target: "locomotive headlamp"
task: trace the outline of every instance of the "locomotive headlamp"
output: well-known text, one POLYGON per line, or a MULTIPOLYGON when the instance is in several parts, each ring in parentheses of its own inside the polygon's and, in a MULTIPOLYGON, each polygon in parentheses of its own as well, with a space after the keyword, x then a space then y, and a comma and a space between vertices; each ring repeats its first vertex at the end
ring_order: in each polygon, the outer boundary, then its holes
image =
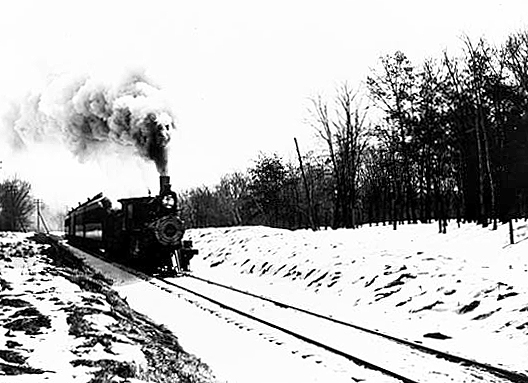
POLYGON ((164 208, 171 209, 175 206, 175 200, 173 195, 169 194, 162 197, 162 204, 164 208))

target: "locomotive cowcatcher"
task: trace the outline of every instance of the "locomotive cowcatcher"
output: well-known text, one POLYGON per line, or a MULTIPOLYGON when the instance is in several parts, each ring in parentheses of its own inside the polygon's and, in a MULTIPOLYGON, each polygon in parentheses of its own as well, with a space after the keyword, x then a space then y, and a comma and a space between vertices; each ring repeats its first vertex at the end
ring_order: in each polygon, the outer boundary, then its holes
POLYGON ((89 249, 100 251, 106 257, 148 273, 171 275, 189 270, 190 259, 199 252, 192 247, 192 241, 182 239, 185 231, 184 224, 177 213, 176 193, 171 190, 170 180, 169 176, 160 176, 160 193, 156 196, 120 199, 121 209, 112 209, 110 200, 105 197, 100 193, 77 207, 69 211, 65 220, 65 227, 66 237, 72 244, 89 249))

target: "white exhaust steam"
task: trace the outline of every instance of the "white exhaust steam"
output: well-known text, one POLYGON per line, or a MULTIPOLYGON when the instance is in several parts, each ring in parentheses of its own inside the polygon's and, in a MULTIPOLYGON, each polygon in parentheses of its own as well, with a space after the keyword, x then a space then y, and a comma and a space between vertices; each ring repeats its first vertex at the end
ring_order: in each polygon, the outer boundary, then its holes
POLYGON ((14 105, 12 112, 7 118, 8 123, 4 125, 4 137, 8 139, 12 148, 21 149, 40 143, 59 142, 67 147, 79 160, 83 161, 111 149, 113 145, 133 147, 135 152, 145 159, 153 161, 161 175, 167 175, 168 147, 172 132, 175 128, 173 114, 163 98, 161 91, 146 80, 145 76, 136 74, 117 84, 102 83, 87 77, 74 79, 65 77, 57 77, 41 92, 29 96, 20 104, 14 105))

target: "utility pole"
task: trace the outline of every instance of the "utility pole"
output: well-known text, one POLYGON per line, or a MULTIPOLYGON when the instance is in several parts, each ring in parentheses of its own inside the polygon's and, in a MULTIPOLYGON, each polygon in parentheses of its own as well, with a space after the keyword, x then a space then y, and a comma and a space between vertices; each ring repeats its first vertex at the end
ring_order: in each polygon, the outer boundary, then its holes
POLYGON ((40 222, 42 222, 44 228, 47 234, 49 234, 49 228, 41 212, 41 206, 42 200, 40 199, 35 199, 36 207, 37 229, 37 233, 40 233, 40 222))
POLYGON ((36 214, 37 229, 37 233, 40 233, 40 199, 37 199, 35 200, 36 204, 36 214))

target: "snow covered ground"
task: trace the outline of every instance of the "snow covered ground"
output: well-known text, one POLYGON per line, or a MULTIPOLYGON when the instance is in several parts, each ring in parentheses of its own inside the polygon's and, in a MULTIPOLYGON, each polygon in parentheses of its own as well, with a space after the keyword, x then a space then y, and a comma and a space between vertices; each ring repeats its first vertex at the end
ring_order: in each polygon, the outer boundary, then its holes
POLYGON ((510 246, 507 225, 501 225, 496 232, 471 224, 463 224, 460 228, 451 223, 446 234, 437 234, 437 224, 402 225, 395 231, 389 226, 364 227, 354 230, 289 231, 264 227, 249 227, 194 229, 186 232, 201 253, 191 263, 195 274, 300 306, 442 350, 523 373, 528 373, 528 240, 528 224, 524 221, 515 222, 515 244, 510 246))
MULTIPOLYGON (((515 226, 516 243, 510 246, 506 224, 495 231, 468 224, 460 226, 450 224, 446 235, 438 235, 436 224, 402 225, 395 232, 390 226, 377 226, 351 230, 292 231, 259 227, 189 229, 186 235, 201 252, 190 263, 195 274, 371 328, 446 351, 527 374, 528 358, 528 243, 528 225, 520 220, 515 226)), ((82 255, 88 263, 115 281, 114 288, 134 309, 144 313, 173 332, 184 349, 198 356, 220 380, 230 382, 378 382, 391 380, 378 374, 374 374, 347 361, 315 350, 299 341, 285 341, 281 334, 233 319, 227 314, 195 304, 184 294, 170 294, 95 258, 82 255)), ((14 330, 0 332, 0 351, 18 350, 29 367, 54 371, 51 381, 62 381, 59 377, 82 382, 88 380, 95 368, 85 365, 72 365, 72 359, 100 359, 108 354, 100 341, 93 349, 82 348, 87 339, 68 336, 68 314, 58 302, 70 307, 81 307, 89 303, 98 312, 84 319, 103 332, 113 324, 106 305, 97 303, 97 294, 79 289, 37 256, 38 251, 25 243, 18 253, 10 250, 10 263, 3 260, 0 276, 11 287, 0 292, 0 299, 22 298, 51 321, 49 329, 42 317, 33 335, 14 330), (55 355, 49 351, 66 349, 55 355)), ((131 342, 117 342, 111 349, 139 367, 146 365, 139 347, 131 342)), ((4 305, 0 311, 0 322, 12 323, 19 308, 4 305)), ((46 374, 24 374, 10 377, 7 381, 16 383, 37 381, 46 374)), ((15 357, 15 353, 3 353, 0 358, 15 357)), ((20 240, 3 237, 1 242, 20 240)))
POLYGON ((182 380, 206 383, 216 382, 209 369, 195 357, 183 351, 174 336, 144 316, 131 310, 126 303, 110 288, 105 278, 85 268, 76 258, 55 252, 47 245, 38 244, 27 239, 33 234, 0 233, 0 338, 0 381, 7 383, 44 382, 127 382, 131 383, 150 382, 170 382, 182 380))
MULTIPOLYGON (((74 250, 75 254, 83 259, 90 265, 115 281, 114 287, 133 309, 146 313, 157 323, 161 323, 176 334, 179 342, 185 350, 198 356, 211 367, 218 379, 231 383, 289 383, 293 382, 314 383, 347 383, 351 381, 359 381, 381 383, 395 383, 394 379, 352 363, 345 359, 321 350, 277 331, 251 321, 242 319, 235 314, 176 289, 167 290, 165 285, 151 281, 162 288, 157 287, 114 266, 80 251, 74 250)), ((223 297, 217 297, 221 302, 223 297)))

